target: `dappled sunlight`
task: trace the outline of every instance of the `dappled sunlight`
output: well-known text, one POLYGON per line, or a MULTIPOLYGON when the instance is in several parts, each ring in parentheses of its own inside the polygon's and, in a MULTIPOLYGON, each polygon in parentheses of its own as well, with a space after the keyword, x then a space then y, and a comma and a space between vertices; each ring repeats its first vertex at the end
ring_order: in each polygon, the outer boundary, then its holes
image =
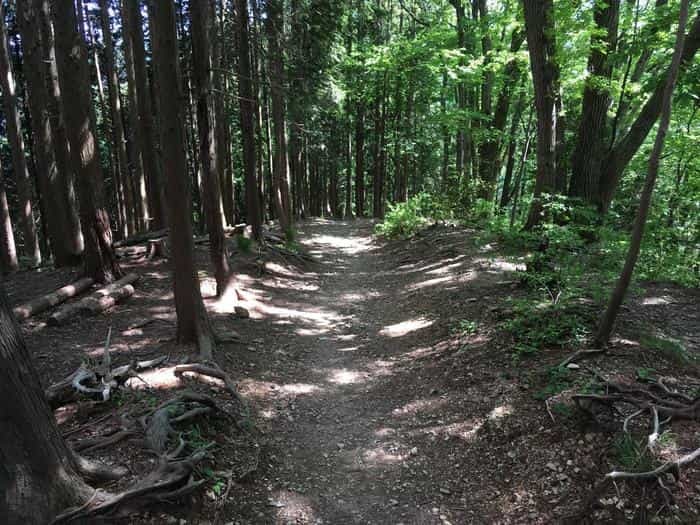
POLYGON ((388 337, 400 337, 405 335, 431 326, 435 322, 422 317, 415 319, 406 321, 391 325, 386 326, 379 331, 380 335, 388 337))
MULTIPOLYGON (((347 255, 353 255, 370 250, 370 246, 372 242, 372 238, 368 236, 364 237, 355 236, 353 237, 342 237, 324 234, 310 235, 304 244, 324 245, 324 248, 329 248, 337 250, 347 255)), ((310 253, 324 253, 324 249, 318 248, 310 253)))
POLYGON ((473 270, 469 270, 463 273, 447 275, 447 276, 430 279, 412 284, 406 287, 406 291, 413 292, 422 290, 442 284, 465 283, 475 280, 477 276, 477 272, 473 270))
POLYGON ((451 271, 461 267, 465 264, 461 262, 449 264, 426 272, 425 273, 432 275, 438 275, 447 274, 451 273, 451 271))
POLYGON ((328 381, 336 384, 343 385, 361 383, 366 381, 367 377, 366 373, 345 369, 338 369, 336 370, 331 370, 328 376, 328 381))
POLYGON ((487 419, 494 420, 498 420, 513 414, 514 410, 513 406, 509 404, 505 404, 494 408, 489 414, 487 419))
POLYGON ((426 399, 420 399, 412 401, 399 408, 395 408, 392 412, 393 416, 409 416, 430 410, 435 410, 447 405, 447 399, 443 398, 428 398, 426 399))
POLYGON ((238 387, 242 395, 248 397, 257 399, 280 398, 292 397, 300 395, 309 395, 322 392, 324 389, 316 385, 305 383, 282 384, 252 379, 244 379, 238 383, 238 387))
POLYGON ((363 463, 368 467, 380 466, 385 465, 399 463, 407 459, 408 455, 400 453, 396 450, 391 449, 387 450, 382 445, 373 449, 363 451, 360 456, 363 463))
POLYGON ((412 431, 408 434, 412 436, 425 435, 431 435, 435 437, 446 439, 455 438, 468 442, 474 439, 484 423, 484 419, 474 418, 474 419, 448 424, 444 424, 433 426, 412 431))
POLYGON ((660 296, 656 297, 647 297, 642 300, 642 305, 647 306, 651 306, 668 305, 674 302, 672 297, 668 296, 660 296))
POLYGON ((309 498, 298 493, 285 490, 279 490, 272 493, 268 499, 268 506, 275 508, 275 523, 281 525, 286 525, 292 523, 316 523, 316 515, 309 498))
MULTIPOLYGON (((176 366, 172 366, 139 372, 139 377, 132 377, 125 382, 126 386, 134 390, 155 389, 169 389, 179 387, 183 385, 183 381, 175 375, 176 366)), ((202 380, 206 379, 203 376, 202 380)))

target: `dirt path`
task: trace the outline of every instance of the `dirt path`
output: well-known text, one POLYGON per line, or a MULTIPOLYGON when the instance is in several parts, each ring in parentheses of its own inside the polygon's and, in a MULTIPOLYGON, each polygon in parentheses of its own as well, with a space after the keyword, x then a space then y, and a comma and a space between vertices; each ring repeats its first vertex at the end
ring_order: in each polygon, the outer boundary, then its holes
MULTIPOLYGON (((462 413, 465 398, 450 396, 442 384, 420 375, 418 361, 434 352, 428 346, 445 333, 444 326, 435 332, 428 303, 418 306, 406 297, 419 298, 422 284, 428 287, 453 278, 438 266, 419 272, 396 270, 396 261, 373 245, 369 221, 345 223, 319 222, 305 225, 299 236, 308 249, 322 261, 315 278, 304 290, 273 296, 273 313, 261 320, 274 326, 263 334, 259 347, 284 358, 271 363, 258 380, 244 381, 244 393, 261 401, 260 413, 270 421, 268 431, 276 445, 270 460, 275 463, 267 483, 266 519, 278 523, 448 523, 452 516, 465 514, 467 501, 458 462, 454 464, 449 441, 465 442, 483 423, 484 410, 494 409, 488 388, 472 403, 475 414, 462 413), (414 282, 419 274, 423 281, 414 282)), ((501 275, 495 271, 488 282, 501 275)), ((471 269, 460 273, 469 277, 471 269)))

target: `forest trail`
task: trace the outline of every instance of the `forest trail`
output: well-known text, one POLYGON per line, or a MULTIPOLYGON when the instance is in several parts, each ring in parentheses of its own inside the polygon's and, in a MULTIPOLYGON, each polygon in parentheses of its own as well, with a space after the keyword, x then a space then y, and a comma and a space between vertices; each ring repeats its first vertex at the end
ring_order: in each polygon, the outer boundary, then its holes
MULTIPOLYGON (((485 513, 501 514, 498 481, 490 485, 474 475, 499 463, 469 443, 489 420, 495 421, 511 409, 497 399, 509 389, 490 372, 454 370, 455 360, 442 361, 439 354, 456 349, 453 345, 432 346, 446 336, 445 323, 436 328, 438 318, 453 320, 451 314, 486 309, 479 298, 485 288, 503 278, 503 270, 483 266, 484 260, 454 254, 450 246, 438 265, 398 259, 372 241, 372 223, 362 220, 348 222, 315 221, 300 226, 300 240, 320 262, 312 281, 292 293, 274 297, 269 311, 279 319, 266 318, 265 333, 257 333, 258 347, 267 351, 270 365, 258 378, 242 381, 243 394, 255 400, 273 443, 270 462, 275 464, 259 499, 237 498, 235 505, 248 506, 255 522, 261 519, 260 508, 267 507, 265 522, 280 523, 459 523, 485 513), (465 452, 481 465, 460 464, 465 452), (477 377, 478 391, 462 386, 477 377), (442 311, 431 311, 434 292, 442 311), (454 312, 459 301, 467 311, 454 312), (477 283, 475 278, 482 269, 485 277, 477 283)), ((483 348, 484 339, 474 336, 475 348, 483 348)))

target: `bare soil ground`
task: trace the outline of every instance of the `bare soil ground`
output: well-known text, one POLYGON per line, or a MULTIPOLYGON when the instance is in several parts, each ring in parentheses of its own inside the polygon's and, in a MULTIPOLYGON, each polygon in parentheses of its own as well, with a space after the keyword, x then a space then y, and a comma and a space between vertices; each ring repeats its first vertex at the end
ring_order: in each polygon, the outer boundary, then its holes
MULTIPOLYGON (((235 255, 239 301, 206 299, 218 331, 238 334, 239 341, 222 345, 217 357, 252 406, 254 429, 242 433, 223 421, 202 422, 187 436, 217 443, 211 459, 200 473, 212 479, 203 494, 185 507, 170 506, 152 510, 138 519, 147 523, 400 524, 646 522, 657 520, 696 523, 700 506, 700 464, 683 470, 680 481, 670 487, 676 502, 667 502, 656 484, 602 482, 605 474, 619 465, 618 433, 595 424, 575 410, 551 411, 539 394, 548 386, 547 370, 572 352, 567 347, 543 352, 531 359, 513 359, 512 342, 499 326, 508 315, 507 298, 523 294, 514 273, 519 263, 499 255, 498 246, 477 247, 471 231, 446 226, 432 228, 407 241, 384 243, 374 240, 370 221, 339 222, 318 220, 300 224, 299 240, 319 263, 299 267, 272 259, 261 275, 258 255, 235 255), (246 307, 251 317, 243 320, 232 314, 235 305, 246 307)), ((174 346, 174 314, 167 260, 146 261, 140 249, 130 249, 123 266, 142 275, 135 296, 103 317, 84 319, 65 327, 46 327, 42 315, 24 324, 27 341, 46 384, 66 376, 87 356, 99 355, 109 326, 113 327, 112 355, 115 362, 169 355, 171 365, 186 358, 188 350, 174 346)), ((700 291, 649 283, 627 302, 610 353, 589 363, 604 375, 632 379, 640 368, 652 369, 658 374, 696 382, 700 376, 694 360, 700 350, 700 291), (644 335, 658 333, 681 340, 692 360, 680 362, 673 352, 646 346, 644 335)), ((204 388, 176 378, 165 369, 144 377, 151 387, 121 395, 106 405, 83 404, 60 410, 56 417, 75 443, 100 430, 89 423, 106 414, 137 414, 185 387, 204 388)), ((66 283, 70 276, 64 271, 20 274, 5 286, 17 303, 66 283)), ((154 461, 128 441, 89 456, 131 468, 132 475, 111 489, 132 484, 154 461)), ((698 447, 698 424, 673 423, 668 457, 698 447)), ((198 254, 206 295, 214 294, 204 247, 198 254)), ((560 396, 576 391, 592 377, 582 366, 560 396)), ((227 404, 226 391, 219 389, 216 397, 227 404)))

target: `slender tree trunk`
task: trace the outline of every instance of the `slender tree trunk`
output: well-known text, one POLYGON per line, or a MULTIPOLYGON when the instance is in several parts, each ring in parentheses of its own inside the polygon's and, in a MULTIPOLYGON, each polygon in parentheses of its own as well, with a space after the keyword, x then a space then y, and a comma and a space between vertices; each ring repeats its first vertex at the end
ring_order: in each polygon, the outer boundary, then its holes
POLYGON ((138 0, 124 0, 125 7, 123 15, 127 17, 129 24, 127 33, 125 24, 125 37, 130 39, 133 58, 134 79, 136 84, 136 100, 138 111, 138 123, 136 133, 140 146, 143 162, 149 211, 151 215, 150 229, 155 230, 162 229, 166 223, 163 187, 161 181, 161 171, 155 138, 156 134, 146 63, 146 57, 143 33, 143 22, 138 0))
POLYGON ((572 161, 572 175, 569 190, 569 196, 580 198, 585 202, 599 206, 600 193, 599 188, 602 157, 609 142, 608 135, 609 131, 607 114, 610 104, 610 82, 613 68, 611 58, 616 48, 620 0, 607 0, 607 2, 594 3, 593 14, 596 27, 591 37, 591 48, 588 64, 589 76, 586 80, 583 96, 582 114, 572 161))
POLYGON ((91 114, 90 83, 86 45, 78 29, 74 4, 69 2, 55 10, 56 44, 56 53, 59 66, 61 88, 64 95, 66 127, 79 196, 81 223, 85 246, 84 262, 86 275, 93 278, 98 282, 109 282, 122 275, 112 246, 112 235, 108 213, 103 204, 103 183, 99 152, 99 144, 95 131, 95 124, 91 114))
POLYGON ((355 124, 355 197, 356 216, 361 217, 365 217, 365 178, 364 155, 365 133, 364 124, 365 110, 362 103, 358 103, 355 124))
POLYGON ((517 141, 517 131, 520 121, 525 101, 525 94, 523 91, 519 98, 512 116, 512 120, 508 137, 508 144, 506 156, 506 168, 499 207, 503 209, 508 206, 511 196, 511 185, 515 161, 515 156, 517 141))
POLYGON ((267 0, 267 13, 265 24, 267 35, 269 56, 268 60, 274 141, 273 164, 273 201, 282 231, 291 236, 292 220, 292 214, 289 191, 289 168, 287 156, 287 144, 285 124, 284 85, 284 74, 283 55, 279 40, 283 27, 283 10, 280 0, 267 0))
POLYGON ((262 241, 262 222, 256 173, 255 115, 255 102, 252 81, 252 71, 250 57, 249 25, 248 6, 246 0, 237 3, 239 46, 239 58, 238 62, 240 114, 242 139, 243 143, 243 156, 246 202, 246 213, 247 221, 251 226, 254 240, 262 241))
POLYGON ((121 184, 122 199, 124 210, 122 219, 124 226, 122 234, 126 237, 136 232, 133 185, 129 170, 125 135, 122 117, 119 82, 114 56, 114 48, 109 13, 109 0, 99 0, 101 26, 103 36, 106 71, 108 82, 109 104, 111 123, 110 130, 114 148, 116 152, 117 171, 121 184))
POLYGON ((186 159, 184 147, 184 116, 182 84, 177 38, 174 1, 159 2, 155 11, 155 42, 153 48, 161 102, 160 127, 164 166, 164 172, 167 176, 167 198, 170 233, 169 237, 173 261, 174 294, 177 317, 177 340, 181 343, 196 343, 201 356, 206 359, 212 359, 215 346, 215 340, 203 302, 194 261, 194 245, 191 219, 190 186, 186 168, 186 159))
POLYGON ((8 139, 11 149, 13 168, 17 189, 19 220, 23 235, 24 247, 23 253, 32 268, 41 265, 41 252, 35 225, 35 220, 32 199, 32 185, 26 157, 13 70, 9 49, 9 43, 4 10, 0 4, 0 85, 2 89, 3 105, 6 121, 8 139))
POLYGON ((215 33, 213 0, 190 0, 192 35, 194 78, 196 86, 197 111, 199 132, 199 147, 202 173, 204 204, 209 242, 210 258, 215 271, 217 286, 217 296, 223 296, 229 281, 229 269, 224 228, 220 211, 221 207, 221 199, 218 168, 216 130, 217 125, 212 91, 213 85, 213 57, 210 36, 215 33))
POLYGON ((73 456, 62 438, 46 401, 39 377, 24 343, 20 330, 9 306, 2 285, 0 285, 0 395, 4 401, 0 405, 0 475, 0 485, 3 489, 3 496, 0 500, 0 514, 7 525, 50 523, 59 513, 69 507, 82 504, 90 498, 94 491, 86 485, 76 473, 73 456))
MULTIPOLYGON (((504 77, 503 86, 498 96, 491 127, 492 132, 482 144, 480 150, 480 177, 484 186, 482 196, 490 201, 493 197, 501 165, 500 160, 500 154, 503 142, 502 136, 507 123, 512 93, 516 87, 521 74, 518 58, 513 56, 507 63, 504 69, 504 77)), ((524 33, 518 28, 513 33, 511 38, 510 51, 513 55, 518 53, 525 37, 524 33)))
POLYGON ((0 269, 4 275, 15 271, 19 268, 12 223, 5 188, 4 177, 2 173, 2 167, 0 164, 0 269))
MULTIPOLYGON (((600 194, 601 209, 604 213, 609 208, 622 175, 630 161, 643 143, 659 117, 662 108, 663 98, 666 82, 671 72, 671 65, 657 85, 652 95, 647 101, 627 133, 608 153, 603 160, 600 187, 600 194)), ((700 15, 696 17, 686 37, 681 58, 679 76, 692 64, 700 43, 700 15)))
POLYGON ((524 0, 525 23, 535 97, 535 104, 537 115, 537 168, 533 199, 525 228, 530 229, 537 225, 542 219, 545 194, 554 194, 556 186, 556 137, 557 115, 555 102, 558 95, 558 84, 559 72, 555 56, 553 0, 524 0))
POLYGON ((134 30, 132 26, 136 23, 132 20, 131 11, 128 5, 129 0, 121 0, 122 29, 124 58, 128 90, 128 151, 131 155, 130 161, 135 200, 135 208, 137 212, 137 229, 141 231, 149 228, 151 223, 151 212, 148 199, 144 165, 144 156, 143 145, 139 137, 140 121, 138 102, 139 98, 138 87, 136 79, 133 36, 134 30))
POLYGON ((688 0, 681 0, 678 28, 672 61, 666 77, 661 104, 661 117, 654 144, 649 160, 648 171, 642 191, 625 264, 611 297, 608 307, 602 317, 596 334, 595 341, 598 346, 606 345, 612 332, 616 318, 630 284, 640 251, 654 188, 658 174, 660 161, 671 117, 673 94, 681 65, 685 35, 685 29, 688 17, 688 0))

